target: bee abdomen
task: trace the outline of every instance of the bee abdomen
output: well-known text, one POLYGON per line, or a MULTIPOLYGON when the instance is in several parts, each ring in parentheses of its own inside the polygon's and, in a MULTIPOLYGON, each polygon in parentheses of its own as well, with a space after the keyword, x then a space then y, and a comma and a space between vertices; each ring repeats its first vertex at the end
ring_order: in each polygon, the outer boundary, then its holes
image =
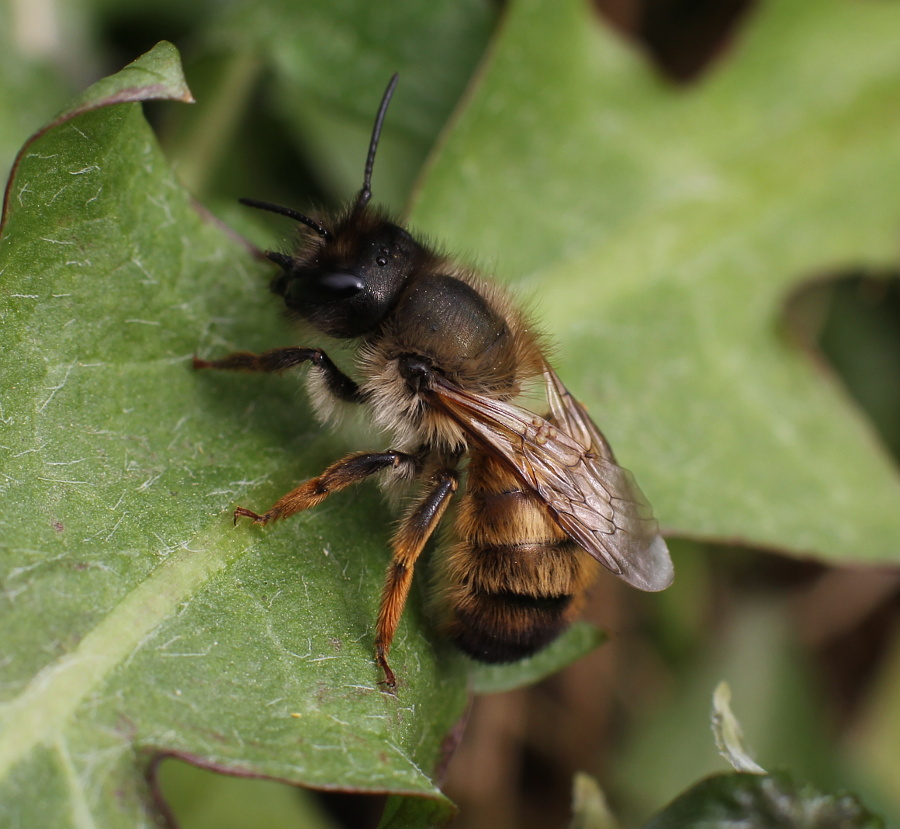
POLYGON ((594 574, 594 562, 558 525, 541 501, 518 481, 514 474, 493 456, 475 449, 469 466, 467 491, 459 505, 455 525, 457 540, 443 560, 442 627, 445 633, 461 650, 478 660, 490 663, 512 662, 528 656, 552 642, 565 630, 581 608, 584 591, 594 574))
POLYGON ((564 631, 580 608, 580 597, 585 581, 585 554, 566 536, 540 541, 479 546, 470 540, 461 542, 450 551, 445 571, 446 579, 444 632, 463 651, 478 660, 489 663, 512 662, 533 654, 554 640, 564 631))
POLYGON ((450 618, 445 626, 446 635, 465 653, 477 660, 488 663, 500 663, 517 661, 533 654, 557 638, 570 622, 570 611, 574 595, 534 596, 507 591, 493 593, 474 590, 455 597, 450 618))

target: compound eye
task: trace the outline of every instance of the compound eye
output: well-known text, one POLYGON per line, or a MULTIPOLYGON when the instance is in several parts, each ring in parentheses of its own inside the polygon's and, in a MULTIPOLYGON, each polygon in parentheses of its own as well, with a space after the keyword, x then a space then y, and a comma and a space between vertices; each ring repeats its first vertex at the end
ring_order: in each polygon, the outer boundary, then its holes
POLYGON ((343 272, 322 271, 314 275, 311 279, 299 281, 292 286, 298 293, 302 293, 303 299, 308 302, 319 303, 327 303, 347 299, 361 292, 365 287, 365 283, 362 278, 354 274, 343 272))

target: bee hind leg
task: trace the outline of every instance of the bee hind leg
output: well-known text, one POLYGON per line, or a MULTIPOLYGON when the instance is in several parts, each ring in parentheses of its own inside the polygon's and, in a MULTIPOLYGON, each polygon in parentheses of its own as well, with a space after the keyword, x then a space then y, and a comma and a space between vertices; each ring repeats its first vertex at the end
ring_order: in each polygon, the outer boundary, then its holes
POLYGON ((261 515, 240 506, 234 512, 235 523, 239 517, 248 517, 255 523, 264 525, 272 521, 283 519, 296 513, 316 506, 333 493, 364 480, 370 476, 386 469, 392 469, 399 473, 403 473, 405 467, 419 463, 417 456, 392 450, 382 453, 354 453, 329 466, 322 474, 307 481, 283 496, 268 510, 261 515))
POLYGON ((432 476, 432 486, 404 518, 392 542, 393 556, 386 575, 376 627, 375 649, 377 662, 384 672, 384 684, 391 691, 396 685, 396 678, 387 661, 387 656, 409 593, 415 563, 427 542, 440 522, 452 496, 458 487, 458 472, 453 469, 441 469, 432 476))

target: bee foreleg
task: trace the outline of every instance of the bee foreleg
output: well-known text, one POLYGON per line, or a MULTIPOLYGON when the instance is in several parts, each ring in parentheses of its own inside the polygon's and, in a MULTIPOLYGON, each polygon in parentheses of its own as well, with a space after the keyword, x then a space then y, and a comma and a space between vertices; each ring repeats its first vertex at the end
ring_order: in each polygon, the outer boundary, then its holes
POLYGON ((320 348, 283 347, 274 349, 258 354, 244 351, 231 353, 220 359, 209 361, 197 357, 193 357, 193 368, 198 369, 211 369, 262 372, 279 372, 309 362, 321 372, 327 388, 335 397, 348 402, 362 402, 358 384, 339 369, 320 348))
POLYGON ((356 453, 348 456, 331 465, 319 476, 311 479, 280 498, 269 510, 260 515, 240 506, 234 510, 235 521, 240 517, 248 517, 258 524, 266 524, 272 521, 286 518, 298 512, 316 506, 331 494, 357 483, 387 468, 393 468, 398 474, 415 467, 419 460, 417 456, 391 450, 383 453, 356 453))
POLYGON ((458 484, 458 473, 452 469, 443 469, 434 474, 432 487, 404 518, 392 542, 393 556, 386 575, 376 627, 376 660, 383 670, 385 677, 384 684, 392 690, 396 684, 395 676, 387 661, 387 655, 409 593, 415 563, 422 550, 439 523, 458 484))

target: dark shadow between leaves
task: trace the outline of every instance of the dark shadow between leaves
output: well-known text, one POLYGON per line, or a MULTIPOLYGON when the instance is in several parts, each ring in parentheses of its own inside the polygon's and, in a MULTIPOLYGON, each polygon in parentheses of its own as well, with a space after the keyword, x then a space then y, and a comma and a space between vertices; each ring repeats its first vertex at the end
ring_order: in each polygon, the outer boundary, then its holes
POLYGON ((870 421, 884 445, 900 463, 900 275, 896 270, 878 271, 861 268, 812 278, 801 284, 784 302, 783 322, 789 337, 808 354, 817 368, 836 379, 870 421))

